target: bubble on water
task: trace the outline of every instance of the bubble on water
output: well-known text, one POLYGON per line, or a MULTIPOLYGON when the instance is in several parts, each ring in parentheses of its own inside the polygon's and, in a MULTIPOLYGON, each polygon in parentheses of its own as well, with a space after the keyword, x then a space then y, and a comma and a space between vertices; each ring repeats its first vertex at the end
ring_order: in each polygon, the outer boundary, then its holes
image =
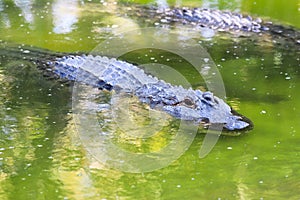
POLYGON ((259 113, 264 114, 268 113, 264 110, 263 110, 259 113))

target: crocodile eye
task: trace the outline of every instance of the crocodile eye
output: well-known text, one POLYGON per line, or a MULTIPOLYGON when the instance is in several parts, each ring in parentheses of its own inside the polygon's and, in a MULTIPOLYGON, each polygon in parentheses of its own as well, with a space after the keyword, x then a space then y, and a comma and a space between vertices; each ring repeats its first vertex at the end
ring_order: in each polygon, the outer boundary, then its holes
POLYGON ((190 99, 189 98, 185 98, 183 101, 184 104, 188 107, 194 107, 195 106, 194 102, 190 99))

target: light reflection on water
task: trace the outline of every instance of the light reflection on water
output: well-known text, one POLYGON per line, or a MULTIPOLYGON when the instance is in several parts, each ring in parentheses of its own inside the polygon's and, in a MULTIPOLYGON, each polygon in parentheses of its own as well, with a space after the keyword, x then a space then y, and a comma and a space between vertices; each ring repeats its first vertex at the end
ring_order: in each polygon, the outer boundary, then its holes
POLYGON ((73 29, 76 29, 75 25, 78 21, 78 16, 80 13, 79 6, 79 2, 76 0, 66 0, 68 1, 62 0, 57 0, 52 4, 53 23, 54 29, 53 27, 53 32, 57 34, 64 34, 72 32, 73 29))
POLYGON ((16 6, 20 9, 21 9, 22 13, 22 14, 24 18, 27 23, 32 24, 34 21, 34 17, 32 11, 33 1, 29 0, 14 0, 16 6))

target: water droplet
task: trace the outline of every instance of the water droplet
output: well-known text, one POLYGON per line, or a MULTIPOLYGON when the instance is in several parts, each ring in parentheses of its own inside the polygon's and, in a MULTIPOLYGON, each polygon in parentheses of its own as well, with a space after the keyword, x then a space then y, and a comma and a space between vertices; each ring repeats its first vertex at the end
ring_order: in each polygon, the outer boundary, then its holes
POLYGON ((203 59, 205 63, 209 62, 209 58, 205 58, 203 59))

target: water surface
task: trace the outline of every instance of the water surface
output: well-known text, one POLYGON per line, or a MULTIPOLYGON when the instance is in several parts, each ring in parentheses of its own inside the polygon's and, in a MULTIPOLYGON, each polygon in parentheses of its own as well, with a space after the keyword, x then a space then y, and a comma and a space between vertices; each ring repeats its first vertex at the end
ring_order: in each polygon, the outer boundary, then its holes
MULTIPOLYGON (((237 37, 231 34, 218 33, 208 38, 205 32, 180 24, 170 25, 162 25, 133 16, 126 16, 124 11, 128 8, 128 2, 66 1, 16 1, 0 1, 0 39, 10 43, 32 45, 38 48, 45 48, 57 52, 90 52, 100 43, 125 31, 147 27, 155 27, 158 33, 163 29, 182 38, 192 38, 205 48, 215 63, 223 79, 228 103, 253 121, 255 125, 254 129, 237 137, 221 136, 211 152, 205 158, 199 158, 199 151, 205 136, 205 131, 200 130, 184 154, 164 168, 144 173, 130 173, 112 168, 108 168, 89 154, 80 140, 72 111, 72 86, 46 77, 36 69, 34 64, 20 59, 8 59, 1 56, 0 65, 0 199, 7 199, 300 199, 299 191, 300 187, 299 154, 300 150, 299 99, 299 68, 300 63, 299 46, 287 42, 282 45, 275 45, 270 37, 251 36, 237 37)), ((279 23, 300 28, 299 2, 295 0, 286 2, 278 1, 204 1, 183 1, 179 6, 195 6, 229 10, 246 13, 279 23)), ((164 76, 166 81, 202 89, 207 89, 206 83, 197 71, 193 71, 190 65, 179 58, 166 52, 148 49, 144 49, 124 55, 122 59, 135 63, 162 63, 172 67, 167 69, 148 67, 144 68, 157 75, 169 73, 168 69, 184 77, 179 80, 164 76)), ((166 125, 159 133, 145 140, 134 140, 120 130, 112 139, 114 143, 129 151, 140 153, 150 152, 162 148, 174 139, 178 121, 166 117, 164 121, 154 123, 166 125)), ((130 116, 139 127, 135 133, 148 135, 151 128, 147 108, 138 104, 134 99, 130 99, 132 108, 130 116)), ((109 105, 111 94, 103 92, 97 99, 104 105, 109 105)), ((105 115, 100 115, 98 121, 109 131, 105 115)), ((134 2, 143 4, 150 2, 134 2)))

